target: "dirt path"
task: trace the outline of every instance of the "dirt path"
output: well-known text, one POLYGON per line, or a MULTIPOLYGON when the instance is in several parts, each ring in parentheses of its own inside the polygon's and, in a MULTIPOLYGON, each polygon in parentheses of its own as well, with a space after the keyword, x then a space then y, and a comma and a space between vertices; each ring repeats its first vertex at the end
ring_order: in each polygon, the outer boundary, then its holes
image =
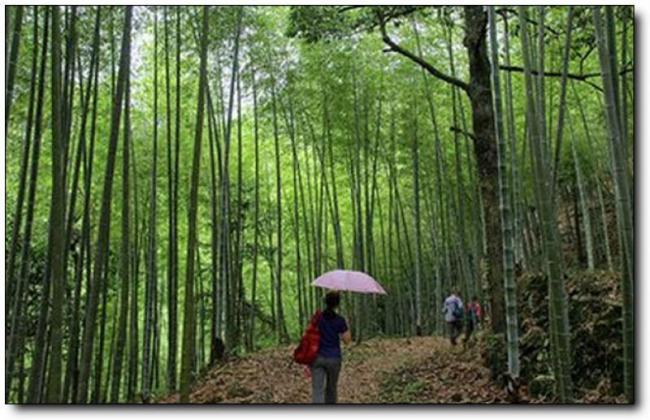
MULTIPOLYGON (((344 361, 339 384, 339 403, 486 403, 503 402, 504 394, 489 378, 489 371, 482 365, 476 348, 464 349, 460 347, 451 348, 447 341, 436 337, 415 337, 411 338, 374 339, 344 349, 344 361)), ((234 360, 209 372, 195 388, 191 396, 192 403, 310 403, 311 381, 302 366, 290 363, 293 346, 264 350, 242 359, 234 360)), ((163 401, 172 403, 177 401, 177 395, 163 401)))

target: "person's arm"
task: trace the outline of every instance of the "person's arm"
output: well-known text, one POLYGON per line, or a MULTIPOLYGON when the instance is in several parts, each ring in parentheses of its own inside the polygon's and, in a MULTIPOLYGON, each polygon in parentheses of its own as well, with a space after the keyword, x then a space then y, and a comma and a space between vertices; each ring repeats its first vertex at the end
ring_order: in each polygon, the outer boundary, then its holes
MULTIPOLYGON (((343 317, 342 322, 340 336, 344 344, 350 344, 352 341, 352 336, 349 327, 350 322, 346 322, 346 321, 343 317)), ((348 321, 350 321, 349 318, 348 321)))

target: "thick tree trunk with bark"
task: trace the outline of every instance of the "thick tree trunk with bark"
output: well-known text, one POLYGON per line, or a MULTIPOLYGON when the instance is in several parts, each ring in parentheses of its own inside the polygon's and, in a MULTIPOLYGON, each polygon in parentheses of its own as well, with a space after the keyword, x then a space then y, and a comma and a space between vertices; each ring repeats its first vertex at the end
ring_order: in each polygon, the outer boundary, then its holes
MULTIPOLYGON (((482 6, 465 6, 465 35, 464 44, 468 53, 470 81, 467 92, 469 96, 472 109, 472 121, 474 136, 474 148, 482 198, 486 233, 487 238, 501 238, 501 225, 499 213, 498 184, 498 162, 490 81, 490 67, 486 42, 487 24, 487 15, 482 6)), ((487 240, 487 278, 491 309, 490 313, 493 333, 505 333, 504 298, 502 278, 503 266, 502 249, 499 241, 487 240)))

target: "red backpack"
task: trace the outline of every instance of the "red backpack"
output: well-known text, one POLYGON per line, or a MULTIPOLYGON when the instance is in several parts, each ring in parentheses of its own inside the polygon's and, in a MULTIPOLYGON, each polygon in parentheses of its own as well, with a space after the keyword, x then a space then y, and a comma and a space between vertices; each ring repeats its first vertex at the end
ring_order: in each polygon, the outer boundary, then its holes
POLYGON ((306 365, 311 365, 316 358, 319 350, 320 342, 320 331, 318 326, 322 316, 321 310, 317 310, 311 319, 302 337, 298 346, 294 351, 293 359, 296 363, 306 365))

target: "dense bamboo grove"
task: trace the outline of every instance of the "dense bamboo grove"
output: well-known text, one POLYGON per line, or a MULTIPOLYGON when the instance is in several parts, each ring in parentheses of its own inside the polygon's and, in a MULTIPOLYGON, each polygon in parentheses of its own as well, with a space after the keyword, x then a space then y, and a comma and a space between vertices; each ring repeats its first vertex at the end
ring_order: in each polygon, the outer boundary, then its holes
POLYGON ((297 340, 312 312, 321 305, 322 291, 309 285, 319 274, 338 267, 368 272, 386 286, 388 296, 350 295, 344 302, 357 343, 375 336, 441 335, 445 328, 440 305, 451 289, 459 289, 464 297, 479 296, 487 313, 486 333, 504 345, 508 377, 516 387, 520 379, 520 275, 539 272, 548 284, 546 299, 554 401, 571 402, 580 395, 572 380, 571 322, 565 280, 570 272, 613 272, 620 278, 623 378, 620 392, 634 400, 634 19, 632 7, 548 7, 296 6, 292 7, 142 6, 12 6, 7 8, 5 58, 6 235, 5 239, 6 399, 18 403, 150 402, 177 391, 185 402, 197 376, 225 357, 297 340))

